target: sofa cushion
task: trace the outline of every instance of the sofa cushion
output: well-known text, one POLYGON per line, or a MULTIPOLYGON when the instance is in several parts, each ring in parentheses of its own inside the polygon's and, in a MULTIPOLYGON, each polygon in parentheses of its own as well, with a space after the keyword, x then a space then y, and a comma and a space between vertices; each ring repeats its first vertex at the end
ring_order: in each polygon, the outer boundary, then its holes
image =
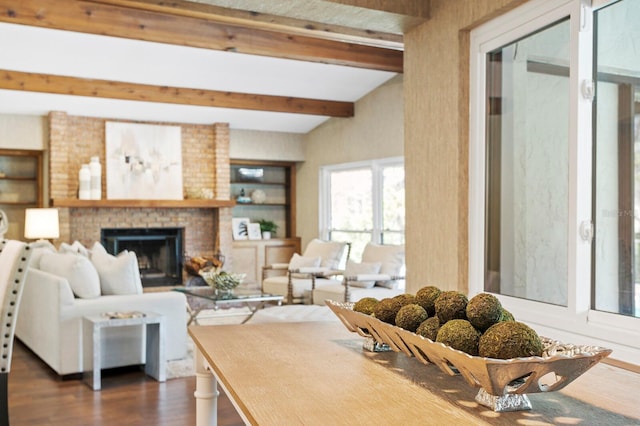
MULTIPOLYGON (((400 275, 404 266, 405 260, 405 250, 404 245, 381 245, 372 243, 368 243, 365 247, 362 257, 362 262, 381 262, 381 267, 379 273, 387 275, 396 276, 400 275)), ((376 285, 392 289, 396 289, 399 285, 398 281, 377 281, 376 285)))
POLYGON ((140 294, 143 292, 138 264, 136 255, 132 252, 124 251, 115 256, 111 255, 100 243, 96 242, 92 248, 91 253, 91 261, 95 267, 100 277, 100 283, 103 295, 119 295, 140 294))
MULTIPOLYGON (((370 288, 349 287, 349 302, 356 302, 366 297, 372 297, 379 300, 386 298, 390 298, 404 293, 405 290, 400 288, 396 289, 389 289, 376 285, 370 288)), ((333 284, 330 285, 318 287, 314 290, 312 303, 318 305, 325 305, 325 300, 331 300, 343 303, 345 295, 345 287, 341 284, 333 284)))
MULTIPOLYGON (((363 262, 359 263, 349 260, 347 263, 345 271, 345 276, 350 277, 359 275, 376 274, 380 273, 381 263, 379 262, 375 262, 371 263, 367 262, 363 262)), ((375 280, 368 280, 364 281, 349 281, 349 285, 352 286, 366 288, 372 288, 375 284, 375 280)))
POLYGON ((343 255, 346 244, 341 242, 325 241, 315 239, 309 242, 302 256, 309 257, 321 257, 321 262, 320 266, 336 270, 338 269, 343 255))
POLYGON ((76 297, 88 299, 95 298, 100 296, 100 279, 96 269, 88 258, 74 254, 62 253, 52 253, 48 252, 41 255, 39 265, 40 270, 65 278, 68 282, 73 292, 76 297))

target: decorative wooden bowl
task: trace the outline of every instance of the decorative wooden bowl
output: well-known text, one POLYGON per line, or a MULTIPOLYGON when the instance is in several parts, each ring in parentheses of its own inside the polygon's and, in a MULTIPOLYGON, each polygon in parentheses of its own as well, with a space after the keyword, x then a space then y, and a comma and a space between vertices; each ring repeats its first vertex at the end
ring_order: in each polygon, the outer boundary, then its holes
POLYGON ((563 388, 612 352, 612 350, 595 346, 581 346, 564 344, 542 337, 545 350, 542 357, 515 358, 506 360, 474 356, 465 353, 398 327, 381 321, 374 317, 353 311, 353 303, 344 303, 326 300, 327 305, 349 330, 367 338, 373 338, 378 345, 387 345, 392 350, 416 358, 424 364, 434 363, 444 372, 452 376, 460 374, 470 386, 480 388, 477 401, 498 411, 512 411, 532 408, 525 394, 555 391, 563 388), (504 398, 511 395, 519 398, 504 398))

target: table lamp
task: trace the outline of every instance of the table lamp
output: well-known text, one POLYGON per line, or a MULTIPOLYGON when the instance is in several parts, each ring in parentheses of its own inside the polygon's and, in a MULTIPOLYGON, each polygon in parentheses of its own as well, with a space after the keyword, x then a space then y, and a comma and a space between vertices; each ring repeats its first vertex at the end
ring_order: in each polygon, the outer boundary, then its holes
POLYGON ((24 235, 25 239, 33 239, 42 240, 55 239, 59 238, 59 226, 58 209, 52 208, 27 208, 25 211, 25 228, 24 235))

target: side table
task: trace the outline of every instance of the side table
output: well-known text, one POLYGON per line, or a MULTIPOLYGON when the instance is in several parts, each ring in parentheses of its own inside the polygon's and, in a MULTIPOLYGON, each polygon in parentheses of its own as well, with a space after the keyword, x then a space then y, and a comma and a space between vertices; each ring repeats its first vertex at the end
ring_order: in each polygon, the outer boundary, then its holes
POLYGON ((101 390, 101 340, 102 330, 106 328, 127 326, 146 325, 146 354, 145 373, 160 382, 166 381, 166 357, 164 349, 165 331, 164 316, 153 313, 146 313, 142 316, 129 318, 112 318, 103 314, 84 316, 83 321, 84 351, 84 359, 91 359, 91 370, 83 374, 84 381, 94 390, 101 390))

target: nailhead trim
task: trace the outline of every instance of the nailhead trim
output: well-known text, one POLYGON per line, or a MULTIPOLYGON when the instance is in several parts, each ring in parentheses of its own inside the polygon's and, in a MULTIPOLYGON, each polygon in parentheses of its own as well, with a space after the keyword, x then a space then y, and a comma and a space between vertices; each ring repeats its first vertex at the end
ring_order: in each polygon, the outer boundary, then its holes
MULTIPOLYGON (((25 279, 28 264, 31 254, 31 247, 27 243, 23 248, 15 272, 14 278, 11 284, 11 291, 7 294, 7 299, 2 302, 1 320, 4 324, 4 331, 0 336, 1 349, 0 350, 0 372, 4 373, 10 370, 11 357, 15 327, 16 309, 18 305, 18 299, 21 294, 20 291, 25 279)), ((0 254, 4 249, 8 240, 2 240, 0 243, 0 254)))

